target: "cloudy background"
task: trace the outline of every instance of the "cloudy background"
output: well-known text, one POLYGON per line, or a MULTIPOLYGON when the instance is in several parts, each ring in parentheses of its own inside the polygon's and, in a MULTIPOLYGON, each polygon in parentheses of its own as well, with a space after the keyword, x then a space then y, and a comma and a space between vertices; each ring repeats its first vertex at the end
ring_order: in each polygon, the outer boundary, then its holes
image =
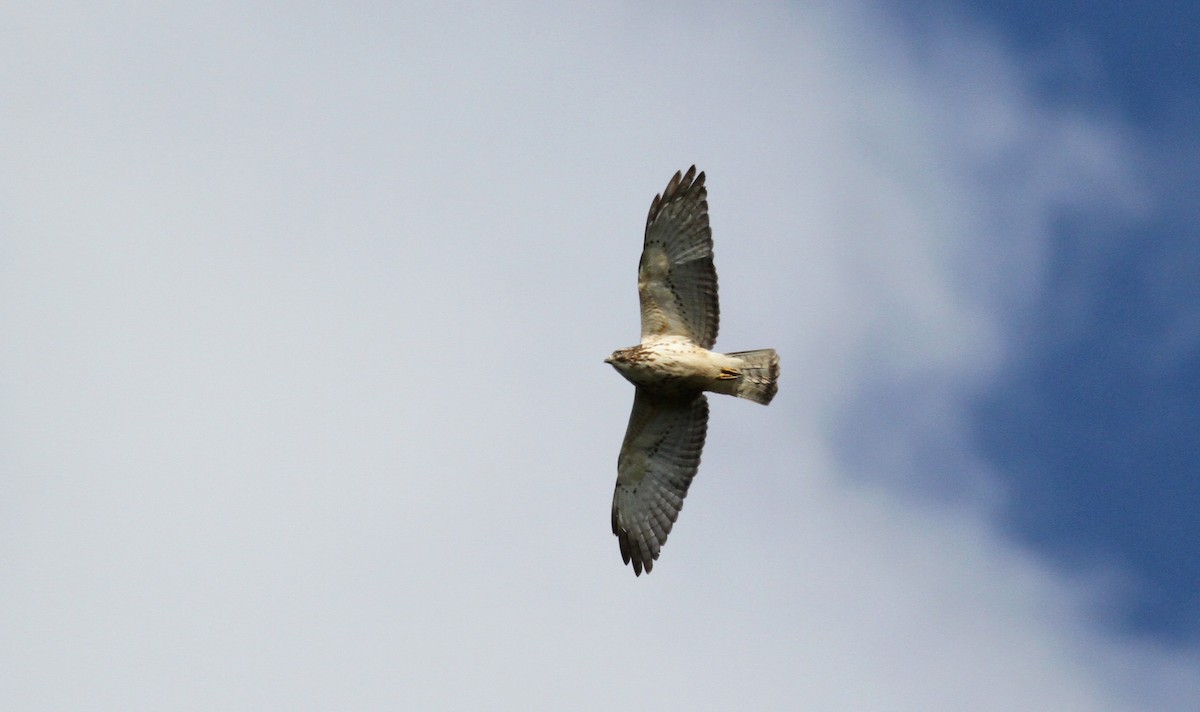
POLYGON ((1200 238, 1196 10, 1182 1, 1139 11, 1103 1, 1079 17, 1025 2, 882 4, 636 4, 467 6, 395 3, 46 3, 0 9, 0 707, 24 710, 572 709, 1193 710, 1200 695, 1200 453, 1200 238), (715 398, 704 464, 654 574, 635 579, 609 530, 610 496, 633 389, 601 360, 638 337, 635 272, 646 208, 674 171, 694 163, 708 172, 726 351, 773 346, 783 354, 782 390, 770 408, 715 398))

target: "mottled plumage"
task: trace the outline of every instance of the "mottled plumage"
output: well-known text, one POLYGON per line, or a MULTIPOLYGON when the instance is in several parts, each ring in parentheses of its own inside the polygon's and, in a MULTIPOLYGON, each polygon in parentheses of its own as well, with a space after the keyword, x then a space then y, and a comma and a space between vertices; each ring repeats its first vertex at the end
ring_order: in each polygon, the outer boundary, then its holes
POLYGON ((704 391, 734 395, 767 405, 777 391, 778 357, 772 349, 726 354, 710 351, 717 337, 719 313, 704 176, 692 166, 686 174, 676 173, 661 195, 656 195, 649 210, 638 277, 641 312, 641 344, 615 351, 606 361, 636 386, 634 405, 618 462, 618 477, 612 506, 612 525, 625 563, 632 563, 636 575, 650 571, 676 520, 699 464, 707 430, 708 404, 704 391))

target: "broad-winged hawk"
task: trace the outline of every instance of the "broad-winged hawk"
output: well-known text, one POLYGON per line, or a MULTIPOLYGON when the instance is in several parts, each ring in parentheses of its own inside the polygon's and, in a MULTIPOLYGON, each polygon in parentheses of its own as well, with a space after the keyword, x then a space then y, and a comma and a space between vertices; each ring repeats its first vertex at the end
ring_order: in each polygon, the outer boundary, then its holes
POLYGON ((651 571, 673 526, 699 464, 707 430, 708 404, 704 391, 733 395, 768 405, 777 391, 779 360, 773 349, 721 354, 710 350, 717 337, 719 313, 704 174, 692 166, 685 175, 677 171, 661 195, 655 195, 648 215, 638 276, 641 317, 641 344, 616 351, 606 360, 636 387, 633 408, 618 461, 618 475, 612 507, 612 524, 625 564, 631 563, 636 575, 651 571))

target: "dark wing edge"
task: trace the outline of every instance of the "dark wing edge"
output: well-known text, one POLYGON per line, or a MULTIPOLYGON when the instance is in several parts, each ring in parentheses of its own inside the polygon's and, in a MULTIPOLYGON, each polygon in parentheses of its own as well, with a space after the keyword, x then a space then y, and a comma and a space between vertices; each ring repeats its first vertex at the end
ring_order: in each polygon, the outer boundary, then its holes
POLYGON ((612 530, 618 540, 623 562, 632 565, 636 576, 651 571, 681 510, 689 487, 698 469, 707 431, 708 403, 703 393, 683 398, 660 398, 638 388, 618 464, 618 477, 612 505, 612 530))

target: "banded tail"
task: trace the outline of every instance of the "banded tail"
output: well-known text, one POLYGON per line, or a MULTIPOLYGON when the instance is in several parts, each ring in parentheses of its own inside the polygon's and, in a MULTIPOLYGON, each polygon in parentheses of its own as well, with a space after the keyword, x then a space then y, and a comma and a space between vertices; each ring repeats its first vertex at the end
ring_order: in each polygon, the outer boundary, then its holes
POLYGON ((765 405, 769 404, 778 390, 779 358, 774 348, 750 351, 729 353, 728 356, 740 359, 743 363, 738 370, 739 374, 733 395, 765 405))

